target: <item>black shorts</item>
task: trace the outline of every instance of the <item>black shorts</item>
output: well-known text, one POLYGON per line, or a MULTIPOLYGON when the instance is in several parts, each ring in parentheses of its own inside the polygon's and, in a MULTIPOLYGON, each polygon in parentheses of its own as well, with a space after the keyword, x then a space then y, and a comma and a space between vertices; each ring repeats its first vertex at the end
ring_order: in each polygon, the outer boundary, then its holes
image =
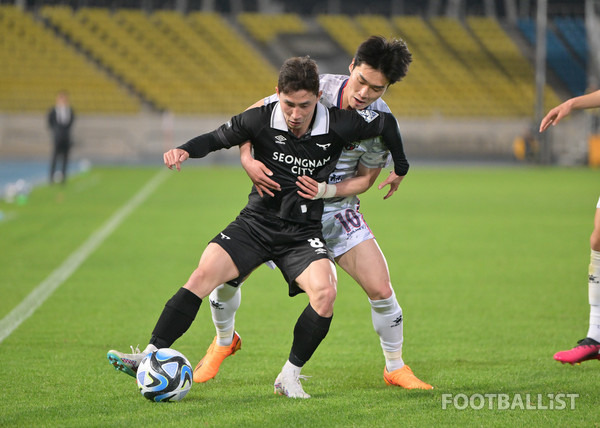
POLYGON ((275 217, 267 216, 245 208, 231 224, 210 241, 219 245, 229 254, 238 269, 241 276, 227 283, 236 286, 256 268, 266 261, 271 260, 278 266, 289 286, 289 295, 293 296, 302 292, 295 282, 296 278, 314 261, 325 258, 333 260, 330 252, 327 248, 322 234, 322 226, 319 221, 312 224, 303 224, 288 222, 275 217))

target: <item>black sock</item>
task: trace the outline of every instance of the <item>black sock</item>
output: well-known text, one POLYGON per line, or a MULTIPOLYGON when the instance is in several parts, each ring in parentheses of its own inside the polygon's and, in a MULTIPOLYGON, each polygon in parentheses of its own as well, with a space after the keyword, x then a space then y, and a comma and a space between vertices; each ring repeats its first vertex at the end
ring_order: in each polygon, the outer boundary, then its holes
POLYGON ((298 319, 294 329, 294 335, 293 342, 289 358, 289 362, 301 368, 311 357, 321 342, 327 334, 333 317, 322 317, 316 313, 310 304, 305 309, 298 319))
POLYGON ((180 288, 176 293, 166 304, 152 333, 150 344, 154 345, 158 348, 168 348, 180 337, 188 330, 194 320, 203 300, 197 296, 192 292, 185 288, 180 288))

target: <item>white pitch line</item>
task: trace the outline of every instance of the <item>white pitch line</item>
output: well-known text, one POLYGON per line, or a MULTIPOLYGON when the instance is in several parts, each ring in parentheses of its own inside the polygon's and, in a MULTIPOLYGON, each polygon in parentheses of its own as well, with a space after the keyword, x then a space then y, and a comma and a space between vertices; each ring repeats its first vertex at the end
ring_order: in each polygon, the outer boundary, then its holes
POLYGON ((102 226, 98 229, 56 269, 28 295, 25 299, 0 321, 0 344, 6 338, 36 311, 54 291, 74 273, 78 268, 104 241, 123 221, 126 217, 144 201, 165 179, 168 171, 165 169, 156 174, 137 194, 124 205, 102 226))

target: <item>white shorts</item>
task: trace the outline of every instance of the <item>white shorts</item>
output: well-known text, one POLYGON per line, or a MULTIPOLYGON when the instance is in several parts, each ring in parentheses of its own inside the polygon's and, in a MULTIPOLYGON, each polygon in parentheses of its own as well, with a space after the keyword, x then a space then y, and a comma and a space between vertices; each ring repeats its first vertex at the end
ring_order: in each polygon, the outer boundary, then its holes
POLYGON ((345 253, 360 243, 370 239, 374 239, 374 236, 364 219, 362 214, 357 210, 348 208, 326 213, 322 216, 323 233, 327 246, 333 254, 334 258, 339 256, 345 253))

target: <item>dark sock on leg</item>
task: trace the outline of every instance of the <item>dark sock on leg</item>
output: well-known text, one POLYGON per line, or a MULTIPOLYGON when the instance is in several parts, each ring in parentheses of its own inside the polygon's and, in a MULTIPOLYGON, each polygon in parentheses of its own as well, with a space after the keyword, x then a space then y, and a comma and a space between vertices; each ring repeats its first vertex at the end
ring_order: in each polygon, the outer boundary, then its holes
POLYGON ((203 300, 197 296, 192 292, 185 288, 180 288, 176 293, 166 304, 152 333, 150 343, 154 345, 158 348, 168 348, 180 337, 188 330, 194 320, 203 300))
POLYGON ((298 319, 294 329, 294 337, 292 347, 289 358, 290 362, 295 365, 301 367, 308 361, 328 332, 333 317, 322 317, 315 312, 310 303, 305 309, 298 319))

